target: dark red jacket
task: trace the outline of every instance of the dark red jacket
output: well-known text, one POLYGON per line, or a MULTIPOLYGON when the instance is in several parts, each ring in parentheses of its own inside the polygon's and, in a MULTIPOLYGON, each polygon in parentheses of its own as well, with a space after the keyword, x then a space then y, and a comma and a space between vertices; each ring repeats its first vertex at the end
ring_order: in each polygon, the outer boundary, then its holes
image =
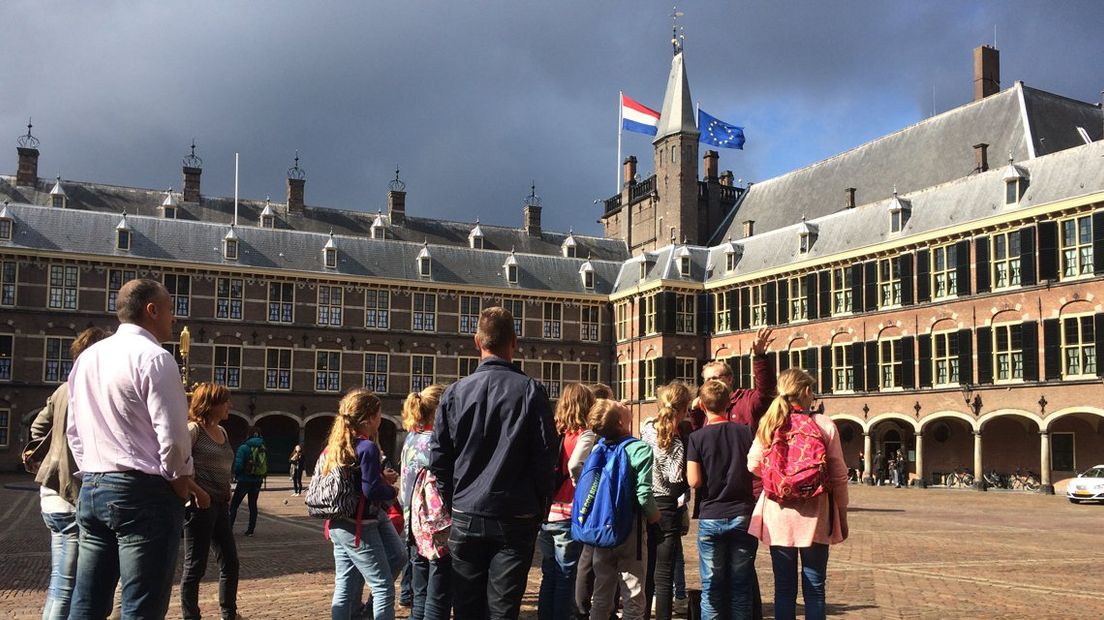
MULTIPOLYGON (((730 402, 728 417, 730 421, 749 426, 753 435, 757 430, 758 422, 766 412, 776 395, 777 378, 769 355, 753 355, 754 389, 737 388, 733 391, 730 402)), ((691 411, 689 416, 694 429, 696 430, 704 425, 706 417, 702 409, 696 408, 691 411)), ((762 480, 753 476, 753 495, 757 500, 762 491, 762 480)), ((694 516, 697 517, 697 505, 695 501, 694 516)))

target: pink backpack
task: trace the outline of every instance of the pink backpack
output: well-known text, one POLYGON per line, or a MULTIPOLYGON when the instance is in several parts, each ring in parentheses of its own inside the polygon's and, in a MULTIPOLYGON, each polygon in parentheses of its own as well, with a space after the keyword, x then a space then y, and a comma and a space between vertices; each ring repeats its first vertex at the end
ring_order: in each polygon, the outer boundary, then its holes
POLYGON ((437 487, 437 477, 427 468, 423 468, 415 479, 412 495, 410 514, 412 535, 419 555, 429 560, 436 560, 449 555, 448 540, 452 522, 451 514, 446 508, 437 487))
POLYGON ((764 491, 769 499, 782 503, 804 500, 818 496, 827 490, 828 473, 827 466, 827 450, 822 433, 813 416, 793 410, 779 429, 775 432, 770 445, 764 452, 761 470, 764 491))

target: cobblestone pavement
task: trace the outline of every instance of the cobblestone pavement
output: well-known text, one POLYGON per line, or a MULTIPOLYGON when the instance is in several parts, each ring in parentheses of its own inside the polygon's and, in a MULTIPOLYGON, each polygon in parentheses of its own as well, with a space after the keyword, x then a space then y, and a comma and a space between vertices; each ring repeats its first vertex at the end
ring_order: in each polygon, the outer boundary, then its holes
MULTIPOLYGON (((1099 544, 1104 505, 1071 505, 1062 497, 1004 492, 979 493, 964 490, 869 488, 851 486, 850 540, 832 549, 829 565, 828 597, 830 615, 841 618, 1104 618, 1104 598, 1100 594, 1098 571, 1104 563, 1104 551, 1099 544)), ((245 618, 326 618, 332 591, 332 552, 321 534, 321 523, 306 517, 299 498, 291 497, 282 480, 273 479, 261 498, 261 515, 255 538, 238 537, 242 561, 239 609, 245 618)), ((0 475, 0 618, 38 619, 49 573, 48 535, 39 515, 37 493, 28 477, 0 475)), ((217 617, 217 569, 212 562, 201 590, 201 604, 210 617, 217 617)), ((771 617, 772 582, 767 551, 761 549, 757 561, 767 617, 771 617)), ((522 617, 534 618, 539 569, 538 557, 531 574, 522 617)), ((697 586, 696 556, 692 537, 684 538, 690 587, 697 586)), ((179 618, 178 601, 174 594, 169 618, 179 618)))

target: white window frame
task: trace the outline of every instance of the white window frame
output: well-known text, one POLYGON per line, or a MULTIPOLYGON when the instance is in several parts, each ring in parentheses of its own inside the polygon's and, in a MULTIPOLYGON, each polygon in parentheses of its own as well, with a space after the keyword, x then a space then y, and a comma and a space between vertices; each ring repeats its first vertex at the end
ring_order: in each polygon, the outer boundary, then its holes
POLYGON ((190 316, 191 286, 191 276, 187 274, 166 273, 163 277, 163 284, 168 291, 172 300, 175 317, 186 318, 190 316), (182 284, 185 291, 181 292, 182 284), (173 284, 169 283, 171 277, 173 284))
POLYGON ((790 307, 789 310, 789 322, 796 322, 808 320, 808 307, 809 303, 807 282, 805 276, 796 276, 787 279, 788 295, 790 307))
POLYGON ((241 388, 243 347, 239 345, 219 345, 215 344, 213 352, 212 371, 212 381, 217 384, 221 384, 232 389, 241 388), (232 364, 232 353, 236 353, 238 363, 232 364))
POLYGON ((831 272, 832 302, 832 316, 839 316, 850 315, 853 311, 853 273, 851 267, 834 267, 831 272))
POLYGON ((244 292, 245 284, 243 278, 219 277, 216 281, 216 295, 215 318, 225 320, 242 320, 244 316, 244 292), (235 286, 238 292, 235 296, 235 286), (223 289, 225 285, 225 296, 223 289))
POLYGON ((61 383, 66 381, 73 364, 73 360, 70 356, 70 348, 75 338, 62 336, 46 336, 43 343, 43 381, 47 383, 61 383), (53 343, 58 347, 58 356, 50 357, 51 341, 57 341, 53 343), (56 364, 56 368, 51 373, 51 364, 56 364))
POLYGON ((78 298, 80 278, 79 268, 75 265, 57 264, 51 264, 49 270, 48 293, 47 308, 55 310, 76 310, 78 306, 78 298))
POLYGON ((878 299, 878 308, 894 308, 901 306, 901 299, 902 287, 899 262, 898 257, 880 258, 877 263, 878 299))
POLYGON ((1022 342, 1019 349, 1013 348, 1012 337, 1012 328, 1018 323, 1006 323, 992 326, 992 363, 994 382, 1000 383, 1023 382, 1023 360, 1024 354, 1022 342), (1005 376, 1002 376, 1002 363, 1006 369, 1005 376))
POLYGON ((314 392, 337 393, 341 391, 342 367, 342 352, 339 350, 317 349, 315 353, 315 363, 314 392))
POLYGON ((641 395, 641 400, 650 401, 656 399, 656 391, 657 387, 656 380, 656 370, 657 357, 651 357, 644 360, 644 394, 641 395))
POLYGON ((765 284, 757 284, 749 287, 749 310, 751 315, 749 323, 751 328, 761 327, 767 325, 767 302, 765 292, 765 284))
POLYGON ((14 333, 0 333, 0 342, 7 341, 7 351, 0 347, 0 381, 7 382, 12 380, 14 359, 15 341, 14 333))
POLYGON ((365 300, 365 318, 364 325, 366 329, 387 330, 390 324, 390 291, 386 289, 374 289, 370 288, 364 290, 365 300))
POLYGON ((696 331, 697 299, 696 294, 675 293, 675 333, 682 335, 694 335, 696 331))
POLYGON ((675 357, 675 380, 682 382, 690 386, 695 385, 697 380, 697 359, 684 357, 675 357))
POLYGON ((957 349, 957 341, 958 335, 955 330, 931 333, 931 349, 932 383, 934 387, 944 387, 960 384, 960 376, 959 357, 957 349))
POLYGON ((460 334, 467 334, 471 335, 477 333, 482 301, 479 296, 469 295, 460 295, 458 307, 458 328, 460 334))
POLYGON ((852 357, 852 343, 833 344, 831 350, 833 365, 833 393, 849 393, 854 392, 855 379, 853 362, 852 357))
POLYGON ((295 312, 295 284, 291 282, 273 281, 268 283, 267 321, 271 323, 293 323, 295 312), (284 299, 289 293, 291 299, 284 299))
POLYGON ((414 354, 410 356, 411 369, 410 376, 410 388, 412 392, 418 392, 435 383, 436 367, 436 357, 433 355, 414 354), (427 367, 429 372, 426 372, 427 367))
POLYGON ((343 320, 343 308, 344 294, 343 287, 339 285, 333 285, 319 284, 317 295, 317 324, 321 326, 332 326, 341 327, 343 320), (335 291, 337 296, 337 302, 333 303, 335 291))
MULTIPOLYGON (((879 383, 880 389, 885 390, 899 389, 903 386, 897 384, 897 380, 896 376, 897 366, 903 362, 896 358, 896 353, 895 346, 901 339, 899 336, 892 338, 887 338, 878 340, 878 357, 879 383)), ((902 367, 901 371, 902 375, 904 371, 902 367)))
POLYGON ((1087 214, 1059 220, 1059 237, 1060 279, 1066 280, 1093 276, 1093 248, 1092 239, 1093 235, 1091 214, 1087 214), (1067 229, 1072 226, 1072 239, 1067 239, 1067 229))
POLYGON ((0 447, 7 447, 11 440, 11 431, 10 427, 11 423, 11 408, 0 408, 0 447))
POLYGON ((435 332, 437 325, 437 297, 436 293, 415 292, 412 296, 411 331, 430 332, 435 332))
POLYGON ((1003 231, 1005 232, 994 233, 990 239, 991 256, 990 269, 992 286, 993 290, 1002 290, 1021 286, 1021 263, 1022 243, 1016 231, 1003 231), (1015 254, 1013 255, 1012 239, 1016 238, 1015 254))
POLYGON ((289 391, 293 388, 294 360, 294 349, 290 347, 265 347, 265 390, 282 391, 289 391), (286 353, 287 357, 287 367, 283 366, 282 356, 286 353), (276 366, 271 365, 274 352, 276 356, 276 366), (281 385, 281 379, 286 378, 286 386, 281 385))
POLYGON ((563 304, 560 302, 544 302, 543 307, 543 327, 542 334, 545 339, 552 339, 557 340, 562 339, 562 330, 563 304))
POLYGON ((132 269, 108 269, 105 299, 105 312, 114 313, 118 310, 116 304, 118 292, 125 283, 137 277, 137 271, 132 269), (115 287, 114 278, 116 275, 120 276, 115 287))
POLYGON ((657 294, 652 294, 643 296, 640 301, 644 308, 643 312, 644 318, 643 335, 654 335, 658 333, 657 316, 657 294))
POLYGON ((2 260, 0 263, 0 306, 11 307, 17 305, 18 282, 18 262, 11 260, 2 260))
POLYGON ((1061 340, 1060 340, 1062 372, 1063 379, 1077 379, 1096 378, 1098 359, 1095 344, 1095 335, 1094 316, 1090 314, 1062 316, 1060 320, 1061 340), (1070 372, 1071 353, 1076 357, 1076 361, 1079 372, 1070 372), (1070 342, 1071 327, 1069 323, 1073 323, 1072 328, 1076 333, 1076 342, 1070 342))
POLYGON ((600 383, 600 364, 595 362, 579 362, 579 382, 588 385, 600 383))
POLYGON ((461 356, 457 358, 457 380, 462 379, 474 373, 480 362, 480 358, 472 356, 461 356))
POLYGON ((366 352, 363 356, 363 379, 362 383, 365 388, 377 394, 384 394, 388 393, 389 380, 390 358, 389 353, 379 352, 366 352))
POLYGON ((587 342, 600 342, 600 326, 601 306, 592 304, 580 304, 580 340, 587 342))
POLYGON ((952 298, 957 296, 957 253, 955 245, 951 244, 932 248, 930 252, 930 292, 933 300, 952 298))
POLYGON ((622 342, 628 340, 629 336, 629 303, 626 301, 622 301, 615 304, 615 316, 616 338, 617 342, 622 342))
POLYGON ((714 294, 714 306, 715 310, 714 317, 714 329, 715 333, 723 333, 733 331, 733 326, 731 323, 731 317, 729 305, 729 292, 718 292, 714 294))
POLYGON ((617 374, 615 384, 618 391, 617 397, 620 401, 629 400, 631 392, 631 364, 626 358, 624 360, 616 364, 616 370, 617 374))
POLYGON ((542 364, 542 384, 546 387, 548 398, 554 400, 559 398, 562 392, 563 362, 559 361, 544 361, 542 364))

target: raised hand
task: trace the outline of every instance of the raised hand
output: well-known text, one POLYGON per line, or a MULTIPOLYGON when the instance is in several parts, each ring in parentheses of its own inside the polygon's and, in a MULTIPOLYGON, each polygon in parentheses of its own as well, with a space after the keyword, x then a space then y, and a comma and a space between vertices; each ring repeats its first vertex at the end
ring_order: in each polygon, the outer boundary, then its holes
POLYGON ((751 347, 752 354, 761 355, 765 354, 769 346, 773 341, 773 329, 766 327, 764 327, 757 330, 756 338, 751 347))

